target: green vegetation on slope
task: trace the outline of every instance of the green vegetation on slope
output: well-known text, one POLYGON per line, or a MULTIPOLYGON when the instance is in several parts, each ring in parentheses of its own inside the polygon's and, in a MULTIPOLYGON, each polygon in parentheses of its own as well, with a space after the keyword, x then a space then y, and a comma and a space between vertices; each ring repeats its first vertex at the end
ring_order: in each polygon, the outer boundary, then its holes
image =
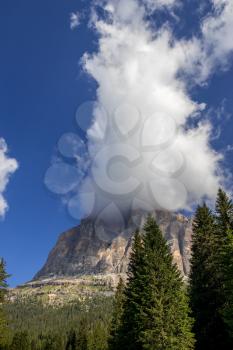
POLYGON ((24 301, 17 301, 13 303, 9 303, 5 305, 5 311, 8 316, 11 334, 12 334, 10 349, 16 348, 20 350, 19 343, 23 341, 22 349, 36 350, 53 349, 59 350, 68 349, 85 349, 102 350, 107 349, 107 341, 112 311, 112 298, 106 297, 96 297, 81 302, 77 301, 74 303, 68 304, 58 308, 51 305, 46 305, 35 299, 24 301), (70 348, 71 338, 75 339, 75 347, 70 348), (80 341, 85 338, 85 348, 80 346, 80 341), (25 340, 28 344, 25 349, 25 340))

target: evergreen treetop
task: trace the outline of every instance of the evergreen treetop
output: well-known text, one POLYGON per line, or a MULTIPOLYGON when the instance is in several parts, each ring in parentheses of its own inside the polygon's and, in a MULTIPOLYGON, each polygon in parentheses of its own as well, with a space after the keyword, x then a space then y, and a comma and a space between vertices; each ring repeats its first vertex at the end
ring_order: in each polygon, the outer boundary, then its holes
POLYGON ((2 303, 6 294, 7 283, 6 281, 9 276, 6 272, 6 267, 5 263, 3 259, 0 259, 0 303, 2 303))
POLYGON ((220 188, 218 191, 218 193, 216 201, 216 219, 218 227, 219 232, 223 234, 221 235, 225 238, 230 231, 231 234, 233 227, 233 205, 232 201, 228 196, 224 190, 220 188))
POLYGON ((232 201, 228 196, 224 190, 219 189, 217 198, 216 203, 216 230, 219 237, 218 256, 216 257, 218 266, 218 274, 222 288, 222 299, 221 314, 226 327, 227 332, 229 340, 229 348, 233 348, 233 205, 232 201))
POLYGON ((125 291, 125 299, 122 317, 122 324, 119 331, 120 337, 120 342, 117 349, 138 350, 146 349, 151 350, 163 349, 170 350, 186 350, 194 348, 194 337, 191 330, 192 326, 192 320, 189 315, 190 312, 183 282, 179 272, 175 264, 173 264, 172 257, 167 244, 158 226, 152 217, 148 217, 142 233, 136 232, 129 266, 128 281, 125 291))
POLYGON ((190 279, 189 280, 190 301, 194 319, 194 332, 197 340, 196 347, 197 350, 208 349, 232 349, 229 346, 228 336, 222 315, 222 309, 225 302, 224 287, 224 277, 222 259, 222 253, 224 246, 223 230, 219 231, 216 217, 205 204, 197 208, 193 223, 192 251, 190 279))

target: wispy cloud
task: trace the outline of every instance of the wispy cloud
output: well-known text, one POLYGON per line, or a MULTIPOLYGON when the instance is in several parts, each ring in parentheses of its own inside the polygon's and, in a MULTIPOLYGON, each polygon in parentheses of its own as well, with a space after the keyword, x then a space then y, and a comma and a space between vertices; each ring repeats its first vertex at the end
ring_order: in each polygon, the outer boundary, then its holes
POLYGON ((15 172, 18 167, 18 164, 16 160, 12 158, 9 158, 7 145, 4 139, 0 137, 0 217, 4 217, 5 214, 8 208, 8 204, 4 196, 5 191, 11 175, 15 172))
POLYGON ((70 15, 70 28, 73 30, 79 26, 81 22, 81 16, 79 12, 72 12, 70 15))
POLYGON ((160 9, 164 7, 171 8, 180 4, 180 1, 178 0, 145 0, 144 2, 148 9, 149 9, 153 11, 157 9, 160 9))
POLYGON ((232 0, 211 0, 213 8, 212 12, 207 15, 204 19, 201 24, 202 38, 198 41, 199 49, 199 64, 201 68, 201 73, 200 80, 204 82, 211 74, 215 72, 216 67, 220 68, 224 70, 228 69, 231 62, 230 58, 232 57, 233 49, 232 30, 233 32, 233 4, 232 0))
POLYGON ((233 145, 227 145, 226 152, 232 152, 233 150, 233 145))

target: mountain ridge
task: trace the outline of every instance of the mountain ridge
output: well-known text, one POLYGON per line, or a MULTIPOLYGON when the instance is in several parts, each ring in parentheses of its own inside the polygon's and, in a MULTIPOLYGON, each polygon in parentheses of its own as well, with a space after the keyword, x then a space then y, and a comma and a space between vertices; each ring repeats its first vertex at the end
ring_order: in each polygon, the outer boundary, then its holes
MULTIPOLYGON (((133 235, 136 227, 142 228, 146 218, 147 214, 137 210, 129 219, 126 228, 107 241, 104 229, 99 223, 97 228, 94 221, 90 219, 83 220, 79 225, 65 232, 60 235, 55 246, 50 252, 46 262, 40 271, 34 276, 33 281, 49 278, 71 277, 84 275, 113 274, 126 274, 131 248, 133 235)), ((191 251, 192 219, 179 214, 173 213, 167 211, 157 210, 151 214, 157 221, 167 241, 172 253, 174 262, 176 263, 183 276, 187 276, 190 269, 189 263, 191 251)))
MULTIPOLYGON (((119 278, 127 279, 127 272, 133 237, 136 227, 142 229, 148 214, 137 211, 130 217, 126 228, 121 232, 112 235, 108 238, 101 225, 95 226, 94 220, 90 219, 83 220, 78 226, 66 231, 59 236, 57 242, 54 247, 50 252, 46 262, 42 268, 35 276, 33 280, 15 288, 9 290, 8 299, 11 303, 19 300, 26 301, 31 300, 39 300, 45 305, 49 304, 59 307, 63 305, 72 303, 77 300, 82 301, 97 296, 104 297, 114 295, 119 278)), ((179 214, 160 210, 151 213, 157 221, 170 248, 173 258, 174 263, 176 263, 184 279, 187 279, 190 267, 189 263, 191 254, 192 219, 179 214)))

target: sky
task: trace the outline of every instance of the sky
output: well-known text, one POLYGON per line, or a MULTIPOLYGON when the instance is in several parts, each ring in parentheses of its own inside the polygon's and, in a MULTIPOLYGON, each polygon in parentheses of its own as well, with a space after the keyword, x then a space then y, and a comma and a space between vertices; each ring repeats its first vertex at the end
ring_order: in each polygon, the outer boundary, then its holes
MULTIPOLYGON (((114 108, 114 116, 124 116, 116 126, 123 125, 123 132, 130 127, 130 115, 143 115, 135 130, 141 130, 147 120, 147 115, 155 113, 166 115, 167 106, 171 106, 172 116, 179 127, 187 125, 177 136, 176 145, 172 149, 186 156, 187 163, 186 170, 178 180, 185 184, 187 195, 175 210, 192 210, 192 204, 206 197, 212 199, 218 185, 227 179, 224 184, 230 191, 233 166, 233 118, 233 71, 231 51, 233 46, 228 36, 233 24, 228 18, 233 12, 225 12, 226 22, 222 24, 211 6, 199 6, 203 2, 187 1, 180 7, 171 0, 146 0, 140 4, 135 0, 119 1, 105 1, 96 9, 90 1, 57 0, 34 2, 28 0, 14 1, 0 3, 0 138, 5 139, 0 144, 0 195, 0 216, 0 255, 6 260, 10 286, 15 286, 31 279, 42 266, 60 234, 69 228, 75 226, 92 201, 91 191, 93 178, 98 189, 94 190, 99 203, 96 210, 101 211, 109 201, 119 206, 119 200, 112 196, 104 196, 107 184, 100 181, 104 177, 102 160, 106 157, 97 157, 102 148, 110 145, 110 155, 117 150, 113 146, 116 135, 111 127, 109 115, 114 108), (93 111, 94 121, 87 133, 83 130, 79 120, 87 101, 97 100, 93 111), (77 169, 83 178, 74 187, 55 174, 67 171, 69 181, 77 169), (100 113, 102 105, 106 110, 108 129, 107 137, 103 137, 98 133, 104 121, 105 112, 100 113), (79 159, 74 153, 75 163, 70 156, 71 144, 76 146, 80 152, 79 159), (167 92, 154 97, 150 102, 149 93, 155 89, 167 92), (137 45, 144 50, 142 58, 134 54, 137 45), (187 130, 193 127, 198 137, 193 140, 187 130), (209 178, 208 187, 203 185, 195 179, 209 178), (87 171, 91 161, 94 165, 93 177, 87 171), (87 187, 87 194, 83 202, 80 196, 87 187), (196 159, 197 170, 189 158, 196 159), (169 26, 161 27, 161 23, 168 22, 169 26), (212 30, 217 22, 218 30, 212 30), (69 185, 73 194, 69 196, 69 185), (203 29, 200 35, 200 21, 203 29)), ((137 148, 137 138, 124 138, 123 154, 127 148, 137 148)), ((144 177, 149 181, 143 165, 134 171, 141 182, 144 177)), ((156 192, 158 203, 164 207, 169 203, 161 202, 164 193, 156 192)), ((147 195, 143 192, 139 196, 144 203, 147 195)), ((213 0, 216 7, 221 0, 213 0)), ((151 137, 146 132, 146 141, 151 137)))

